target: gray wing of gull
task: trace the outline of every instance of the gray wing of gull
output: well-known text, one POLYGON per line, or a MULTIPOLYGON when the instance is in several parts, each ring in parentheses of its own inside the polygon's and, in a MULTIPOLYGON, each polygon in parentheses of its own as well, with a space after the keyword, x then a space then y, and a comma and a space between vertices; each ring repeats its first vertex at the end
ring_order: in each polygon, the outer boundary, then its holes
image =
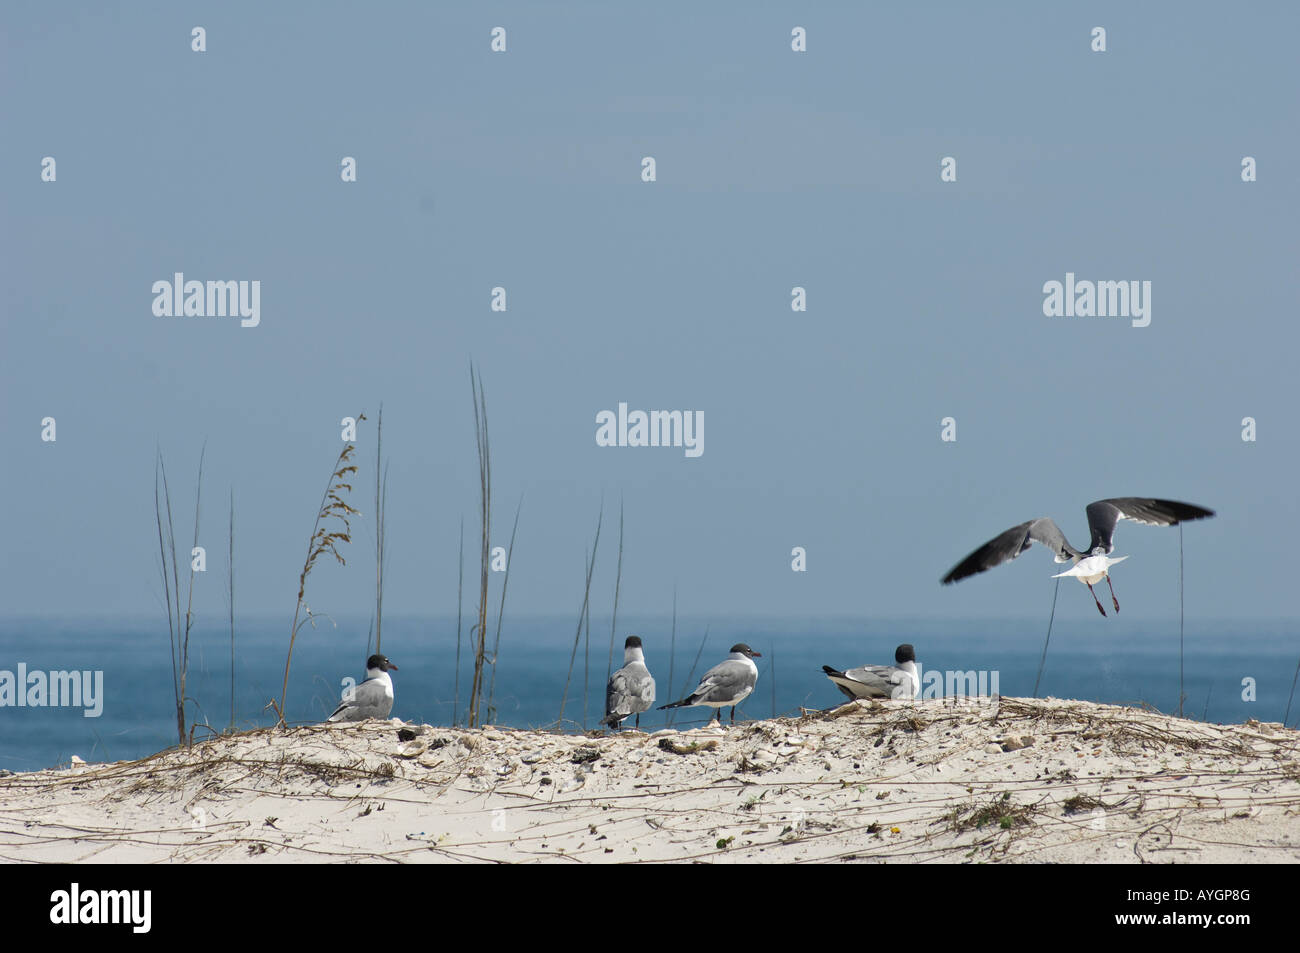
POLYGON ((890 698, 898 683, 901 670, 891 666, 863 666, 848 670, 843 673, 846 678, 856 683, 854 690, 861 686, 861 691, 857 697, 867 697, 890 698))
POLYGON ((633 663, 615 672, 611 677, 607 685, 606 708, 604 723, 620 722, 627 717, 649 710, 655 698, 655 683, 646 665, 633 663))
POLYGON ((913 697, 916 693, 916 686, 911 676, 904 670, 894 666, 872 665, 857 668, 842 672, 823 665, 824 674, 850 699, 863 698, 878 698, 913 697))
POLYGON ((1113 534, 1119 520, 1126 519, 1147 525, 1172 526, 1184 522, 1213 516, 1214 512, 1202 507, 1177 501, 1147 498, 1112 498, 1091 503, 1087 507, 1087 514, 1091 535, 1090 551, 1101 548, 1103 553, 1108 554, 1114 550, 1113 534))
POLYGON ((995 567, 1016 558, 1036 541, 1052 550, 1057 562, 1065 562, 1085 555, 1069 544, 1054 520, 1045 517, 1023 523, 1004 532, 975 550, 953 568, 942 580, 943 584, 949 584, 995 567))
POLYGON ((387 694, 382 683, 376 679, 367 679, 355 687, 352 698, 343 702, 327 720, 331 722, 363 720, 369 718, 388 718, 394 701, 387 694))
POLYGON ((686 700, 687 705, 705 704, 724 705, 748 695, 755 685, 757 676, 756 670, 744 662, 736 659, 728 659, 706 672, 697 687, 686 700))

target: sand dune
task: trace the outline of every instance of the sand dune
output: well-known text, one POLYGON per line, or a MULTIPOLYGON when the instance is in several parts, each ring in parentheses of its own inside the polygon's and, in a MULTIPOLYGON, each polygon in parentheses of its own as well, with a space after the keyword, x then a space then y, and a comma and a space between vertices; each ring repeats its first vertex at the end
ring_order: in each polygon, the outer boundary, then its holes
POLYGON ((1073 701, 1002 698, 983 704, 855 702, 831 711, 710 729, 580 736, 491 728, 471 730, 406 725, 414 740, 399 740, 400 721, 253 731, 162 753, 145 760, 0 776, 0 858, 10 861, 216 862, 557 862, 1295 862, 1300 859, 1300 733, 1270 722, 1220 727, 1140 710, 1073 701))

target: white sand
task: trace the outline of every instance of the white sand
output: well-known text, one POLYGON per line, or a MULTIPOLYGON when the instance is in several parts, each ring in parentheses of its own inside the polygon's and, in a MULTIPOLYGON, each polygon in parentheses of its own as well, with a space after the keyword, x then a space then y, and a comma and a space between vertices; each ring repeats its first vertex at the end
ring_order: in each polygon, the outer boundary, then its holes
POLYGON ((165 862, 170 861, 628 862, 633 861, 782 862, 831 861, 969 862, 1300 862, 1300 733, 1271 722, 1219 727, 1137 710, 1076 701, 1004 699, 983 705, 852 703, 832 712, 711 729, 588 737, 489 728, 473 731, 425 727, 415 742, 399 742, 397 722, 250 732, 131 762, 0 776, 0 859, 15 861, 165 862))

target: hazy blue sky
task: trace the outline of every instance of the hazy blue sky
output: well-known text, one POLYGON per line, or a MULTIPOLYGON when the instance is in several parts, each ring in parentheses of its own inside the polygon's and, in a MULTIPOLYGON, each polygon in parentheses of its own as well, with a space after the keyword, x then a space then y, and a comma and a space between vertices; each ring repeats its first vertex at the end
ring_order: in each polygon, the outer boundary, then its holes
MULTIPOLYGON (((1021 520, 1051 514, 1076 544, 1088 542, 1083 505, 1106 495, 1160 495, 1216 508, 1218 518, 1186 527, 1187 613, 1199 617, 1295 617, 1290 576, 1297 519, 1296 343, 1298 6, 1169 4, 651 4, 7 4, 0 15, 2 281, 0 613, 152 613, 160 607, 152 492, 155 448, 165 453, 186 549, 199 448, 207 448, 201 540, 210 556, 195 602, 205 616, 223 614, 227 496, 235 494, 237 601, 242 611, 291 614, 307 537, 345 416, 363 410, 355 535, 346 567, 320 566, 307 595, 314 609, 365 615, 373 597, 373 419, 383 401, 391 519, 386 611, 454 614, 459 520, 473 550, 478 478, 467 367, 481 367, 490 415, 499 546, 523 494, 508 609, 576 614, 585 556, 603 498, 606 518, 595 585, 602 606, 611 598, 619 500, 627 511, 621 604, 628 612, 669 612, 674 584, 684 615, 1044 616, 1056 567, 1045 550, 949 589, 938 578, 976 545, 1021 520), (703 411, 706 452, 596 447, 595 415, 618 406, 703 411), (1152 321, 1044 317, 1042 284, 1070 272, 1082 279, 1151 281, 1152 321), (154 317, 152 283, 180 271, 191 279, 261 281, 261 320, 154 317), (940 182, 941 157, 957 158, 958 181, 940 182), (791 572, 791 547, 807 547, 807 573, 791 572), (641 182, 641 157, 656 157, 658 182, 641 182), (807 28, 808 52, 790 51, 792 27, 807 28), (340 181, 342 157, 357 158, 358 182, 340 181), (1242 157, 1257 158, 1259 181, 1241 182, 1242 157), (791 287, 807 288, 808 311, 791 312, 791 287), (507 28, 507 53, 489 50, 494 26, 507 28), (191 27, 206 28, 207 52, 191 52, 191 27), (1090 50, 1092 27, 1107 28, 1107 52, 1090 50), (508 312, 488 308, 496 285, 507 288, 508 312), (57 418, 57 443, 40 440, 43 417, 57 418), (944 416, 957 419, 956 443, 939 441, 944 416), (1258 442, 1240 439, 1244 416, 1258 420, 1258 442), (57 182, 41 182, 43 157, 57 160, 57 182)), ((1128 619, 1177 616, 1178 531, 1125 524, 1118 532, 1115 586, 1128 619)), ((1096 615, 1092 600, 1074 583, 1061 590, 1060 617, 1096 615)))

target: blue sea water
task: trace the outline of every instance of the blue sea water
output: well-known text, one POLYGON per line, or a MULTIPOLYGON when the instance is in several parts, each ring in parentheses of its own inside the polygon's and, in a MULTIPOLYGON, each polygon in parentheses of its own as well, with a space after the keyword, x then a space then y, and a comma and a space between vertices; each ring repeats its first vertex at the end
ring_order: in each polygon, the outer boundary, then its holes
MULTIPOLYGON (((623 638, 640 634, 662 703, 681 697, 696 677, 742 640, 761 653, 759 684, 736 717, 760 718, 835 705, 843 698, 821 673, 823 663, 838 667, 891 662, 896 643, 912 642, 924 670, 996 670, 1002 695, 1031 696, 1045 633, 1044 621, 718 620, 678 619, 674 653, 670 653, 671 619, 620 617, 613 666, 621 665, 623 638)), ((0 707, 0 768, 22 772, 67 763, 75 753, 88 761, 135 759, 177 743, 171 657, 165 620, 88 620, 0 619, 0 669, 103 671, 103 714, 88 719, 79 708, 0 707)), ((1120 618, 1055 623, 1040 694, 1177 711, 1179 699, 1179 625, 1120 618)), ((1184 635, 1185 715, 1220 723, 1282 720, 1300 652, 1300 623, 1288 620, 1271 623, 1188 623, 1184 635), (1242 686, 1253 679, 1254 701, 1242 686)), ((503 625, 490 722, 511 727, 553 726, 558 720, 574 642, 574 619, 507 617, 503 625)), ((394 716, 444 726, 463 719, 472 666, 465 636, 457 703, 455 618, 385 618, 382 648, 398 666, 394 716)), ((368 619, 337 620, 302 629, 295 645, 287 701, 290 722, 319 721, 335 707, 345 675, 361 679, 368 646, 368 619)), ((266 704, 281 693, 289 626, 288 619, 236 620, 234 725, 243 729, 274 723, 266 704)), ((204 626, 191 633, 188 720, 223 730, 231 723, 230 629, 204 626)), ((564 715, 566 728, 598 727, 610 651, 608 617, 578 647, 564 715)), ((704 723, 711 710, 685 708, 675 713, 675 727, 704 723)), ((641 728, 663 728, 670 711, 643 715, 641 728)), ((201 726, 194 738, 209 736, 201 726)))

